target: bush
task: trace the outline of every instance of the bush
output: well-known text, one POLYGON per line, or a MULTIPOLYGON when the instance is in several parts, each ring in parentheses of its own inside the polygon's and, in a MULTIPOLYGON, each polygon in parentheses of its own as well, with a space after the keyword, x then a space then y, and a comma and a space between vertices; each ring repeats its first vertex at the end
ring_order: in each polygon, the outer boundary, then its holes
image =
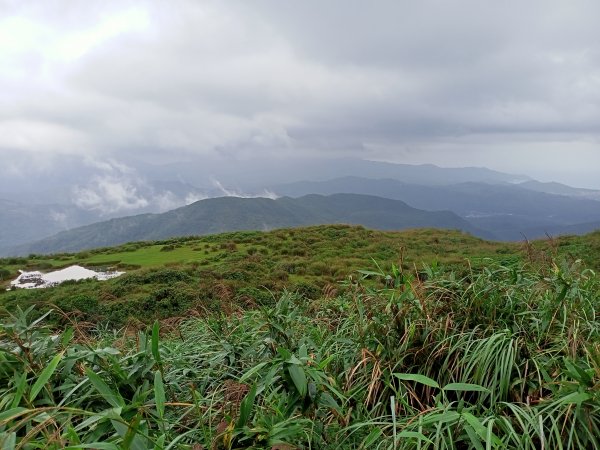
POLYGON ((145 314, 156 315, 161 318, 164 318, 179 315, 192 307, 195 297, 194 293, 190 291, 188 287, 184 285, 178 284, 178 285, 160 288, 153 292, 143 303, 145 314))
POLYGON ((287 281, 289 277, 288 273, 282 270, 276 270, 272 272, 271 277, 272 279, 282 281, 287 281))
POLYGON ((220 249, 226 250, 230 252, 234 252, 237 251, 237 246, 235 242, 231 241, 229 242, 221 243, 219 247, 220 247, 220 249))
POLYGON ((310 264, 309 264, 307 268, 306 269, 306 273, 310 275, 316 276, 320 276, 329 274, 329 266, 324 262, 320 261, 316 261, 310 264))
POLYGON ((89 320, 93 316, 98 314, 99 306, 98 298, 92 295, 86 294, 75 294, 75 295, 62 298, 57 301, 56 304, 60 309, 66 312, 73 312, 77 311, 83 313, 85 320, 89 320))
POLYGON ((291 289, 294 292, 298 293, 303 298, 311 300, 315 300, 321 297, 322 289, 318 286, 314 284, 306 282, 300 282, 293 285, 291 289))
POLYGON ((260 306, 269 306, 274 304, 275 300, 272 294, 268 290, 251 287, 247 287, 239 289, 236 293, 236 300, 241 303, 245 304, 249 298, 250 299, 260 306))
POLYGON ((158 284, 173 283, 179 281, 184 281, 191 282, 192 278, 186 273, 182 271, 168 268, 158 269, 143 272, 126 274, 117 279, 117 283, 125 285, 130 284, 158 284))
POLYGON ((11 273, 10 270, 4 268, 0 268, 0 281, 2 281, 10 278, 11 277, 11 273))
MULTIPOLYGON (((132 296, 125 301, 105 304, 107 316, 124 322, 153 307, 157 317, 173 308, 178 296, 188 296, 216 313, 185 321, 169 321, 134 334, 97 326, 92 335, 83 335, 79 326, 58 331, 49 327, 39 311, 21 311, 18 307, 0 320, 0 441, 5 448, 213 448, 434 449, 600 449, 600 330, 597 319, 600 295, 600 280, 594 272, 556 261, 549 266, 503 266, 491 263, 479 271, 470 266, 466 276, 434 266, 425 266, 421 282, 397 268, 368 272, 370 279, 348 281, 346 295, 308 302, 288 293, 258 309, 232 310, 231 284, 204 282, 201 290, 223 301, 198 300, 184 282, 161 287, 148 297, 132 296)), ((266 292, 242 288, 234 294, 237 301, 267 302, 266 292)), ((317 284, 297 283, 297 290, 313 297, 317 284)), ((86 300, 72 296, 73 305, 86 300)))
POLYGON ((249 282, 247 281, 251 280, 252 276, 249 272, 240 270, 236 270, 238 271, 227 271, 222 274, 223 279, 241 281, 249 282))

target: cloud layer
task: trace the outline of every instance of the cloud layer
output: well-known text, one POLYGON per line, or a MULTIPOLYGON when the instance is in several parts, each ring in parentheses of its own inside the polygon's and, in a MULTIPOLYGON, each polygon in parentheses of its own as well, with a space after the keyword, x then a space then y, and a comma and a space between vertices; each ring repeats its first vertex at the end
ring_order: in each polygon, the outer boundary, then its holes
MULTIPOLYGON (((449 166, 481 165, 579 184, 600 186, 600 30, 597 25, 600 3, 589 1, 560 2, 402 1, 363 2, 356 0, 281 2, 263 1, 84 2, 0 2, 0 82, 4 88, 0 108, 0 175, 20 171, 24 164, 53 164, 57 157, 159 163, 202 158, 223 158, 244 163, 254 171, 253 160, 299 156, 351 156, 401 162, 431 162, 449 166)), ((95 190, 79 186, 78 200, 91 205, 99 198, 112 198, 124 208, 141 204, 137 187, 100 171, 95 174, 95 190)))

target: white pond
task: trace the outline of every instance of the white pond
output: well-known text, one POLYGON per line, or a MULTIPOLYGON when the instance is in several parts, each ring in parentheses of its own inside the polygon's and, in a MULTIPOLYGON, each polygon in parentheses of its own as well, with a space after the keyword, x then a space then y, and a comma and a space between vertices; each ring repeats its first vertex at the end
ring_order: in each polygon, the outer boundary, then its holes
POLYGON ((20 275, 10 283, 12 287, 28 289, 52 287, 68 280, 81 280, 94 278, 98 280, 106 280, 120 276, 124 273, 115 271, 109 272, 97 272, 93 270, 87 269, 78 265, 74 265, 63 269, 51 272, 44 273, 37 271, 28 272, 24 271, 20 271, 20 275))

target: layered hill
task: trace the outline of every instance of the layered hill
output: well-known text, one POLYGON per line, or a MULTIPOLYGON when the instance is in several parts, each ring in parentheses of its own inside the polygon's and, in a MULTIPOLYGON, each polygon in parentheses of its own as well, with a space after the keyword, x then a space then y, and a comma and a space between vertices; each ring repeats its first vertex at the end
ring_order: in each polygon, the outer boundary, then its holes
POLYGON ((2 249, 46 237, 70 228, 92 223, 98 220, 98 216, 92 212, 71 205, 49 204, 36 204, 19 202, 0 198, 0 254, 2 253, 2 249))
POLYGON ((138 169, 150 179, 172 179, 181 180, 200 188, 210 188, 215 186, 212 182, 216 178, 225 186, 248 193, 261 191, 266 187, 284 183, 306 180, 327 180, 341 176, 349 176, 373 178, 391 178, 411 183, 430 185, 445 185, 466 182, 511 183, 528 181, 532 179, 524 175, 504 173, 482 167, 467 167, 449 168, 428 164, 415 165, 366 160, 354 158, 272 158, 260 161, 260 171, 247 170, 247 166, 242 164, 233 164, 229 161, 219 159, 212 161, 203 158, 199 161, 176 162, 164 165, 156 165, 148 164, 138 169))
POLYGON ((478 182, 471 182, 437 186, 407 183, 396 179, 373 179, 361 177, 345 177, 325 181, 315 182, 306 181, 272 187, 275 193, 294 197, 312 194, 330 195, 339 192, 345 192, 371 195, 400 200, 416 208, 432 211, 439 210, 450 210, 466 219, 475 226, 486 231, 502 240, 520 240, 525 234, 529 239, 543 237, 548 233, 554 234, 583 233, 593 231, 600 220, 600 201, 594 200, 596 191, 577 189, 562 185, 526 182, 522 184, 493 184, 478 182), (551 190, 562 194, 546 192, 551 190))
POLYGON ((224 304, 233 303, 240 306, 273 302, 273 295, 288 290, 301 292, 311 298, 318 298, 322 292, 342 289, 340 282, 352 275, 356 280, 358 270, 378 270, 375 264, 387 271, 393 263, 411 271, 424 269, 423 263, 438 267, 452 267, 461 272, 481 269, 496 263, 510 266, 528 261, 534 264, 548 262, 551 257, 559 264, 583 260, 583 266, 598 270, 600 266, 600 232, 581 236, 562 237, 555 240, 532 241, 529 245, 486 241, 458 231, 423 229, 399 231, 379 231, 357 226, 339 225, 322 225, 313 227, 283 228, 267 232, 243 231, 212 235, 182 237, 159 241, 134 242, 115 247, 105 247, 73 254, 35 255, 19 258, 0 258, 0 317, 5 311, 15 312, 18 305, 25 309, 32 305, 57 307, 66 312, 79 311, 83 319, 95 323, 106 319, 121 326, 131 322, 132 318, 150 323, 154 320, 184 314, 191 308, 221 310, 224 304), (53 271, 73 266, 78 265, 96 270, 112 270, 125 271, 126 275, 103 282, 91 280, 64 284, 48 289, 5 291, 9 283, 19 275, 19 270, 34 271, 53 271))
POLYGON ((332 196, 309 195, 298 198, 283 197, 278 199, 225 197, 201 200, 190 205, 160 214, 146 214, 109 220, 62 232, 50 237, 12 250, 11 254, 50 253, 72 251, 115 245, 131 241, 163 239, 176 236, 201 235, 244 230, 268 230, 277 228, 336 223, 353 224, 384 230, 396 230, 425 227, 461 230, 482 237, 491 237, 489 233, 480 230, 451 211, 425 211, 414 208, 401 201, 372 196, 352 194, 337 194, 332 196))

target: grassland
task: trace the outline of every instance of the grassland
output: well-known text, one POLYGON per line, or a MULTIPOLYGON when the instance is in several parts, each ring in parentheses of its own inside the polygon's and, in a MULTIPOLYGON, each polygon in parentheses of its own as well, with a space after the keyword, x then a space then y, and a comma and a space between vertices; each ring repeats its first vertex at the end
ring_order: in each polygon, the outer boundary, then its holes
POLYGON ((0 294, 0 306, 6 311, 13 311, 18 304, 24 308, 34 304, 40 313, 51 307, 57 308, 68 314, 77 313, 79 320, 95 323, 109 322, 116 326, 146 323, 171 317, 272 304, 284 290, 296 291, 312 301, 330 292, 342 293, 345 289, 339 282, 357 274, 357 270, 378 266, 389 269, 392 263, 401 264, 404 270, 421 271, 423 263, 451 268, 463 274, 469 267, 476 269, 494 262, 508 265, 557 256, 571 260, 582 259, 587 267, 600 268, 600 233, 535 242, 530 244, 489 242, 458 232, 422 229, 399 232, 381 232, 358 227, 337 225, 277 230, 269 232, 242 232, 208 236, 176 239, 159 242, 142 242, 72 254, 62 254, 45 256, 31 255, 27 258, 7 258, 0 260, 0 269, 4 274, 0 294), (118 279, 102 282, 90 281, 72 282, 50 289, 30 291, 5 291, 10 278, 16 276, 18 269, 37 269, 48 270, 67 266, 73 264, 95 267, 124 269, 128 274, 118 279))
POLYGON ((493 261, 477 268, 451 270, 425 265, 419 275, 395 266, 347 280, 342 293, 329 292, 312 301, 303 296, 284 293, 270 305, 158 323, 134 333, 101 328, 89 329, 74 321, 57 330, 46 326, 56 313, 40 319, 36 310, 24 312, 17 308, 0 322, 0 442, 3 448, 96 449, 301 449, 595 449, 600 447, 600 284, 597 275, 578 264, 542 259, 534 262, 504 265, 493 261))

